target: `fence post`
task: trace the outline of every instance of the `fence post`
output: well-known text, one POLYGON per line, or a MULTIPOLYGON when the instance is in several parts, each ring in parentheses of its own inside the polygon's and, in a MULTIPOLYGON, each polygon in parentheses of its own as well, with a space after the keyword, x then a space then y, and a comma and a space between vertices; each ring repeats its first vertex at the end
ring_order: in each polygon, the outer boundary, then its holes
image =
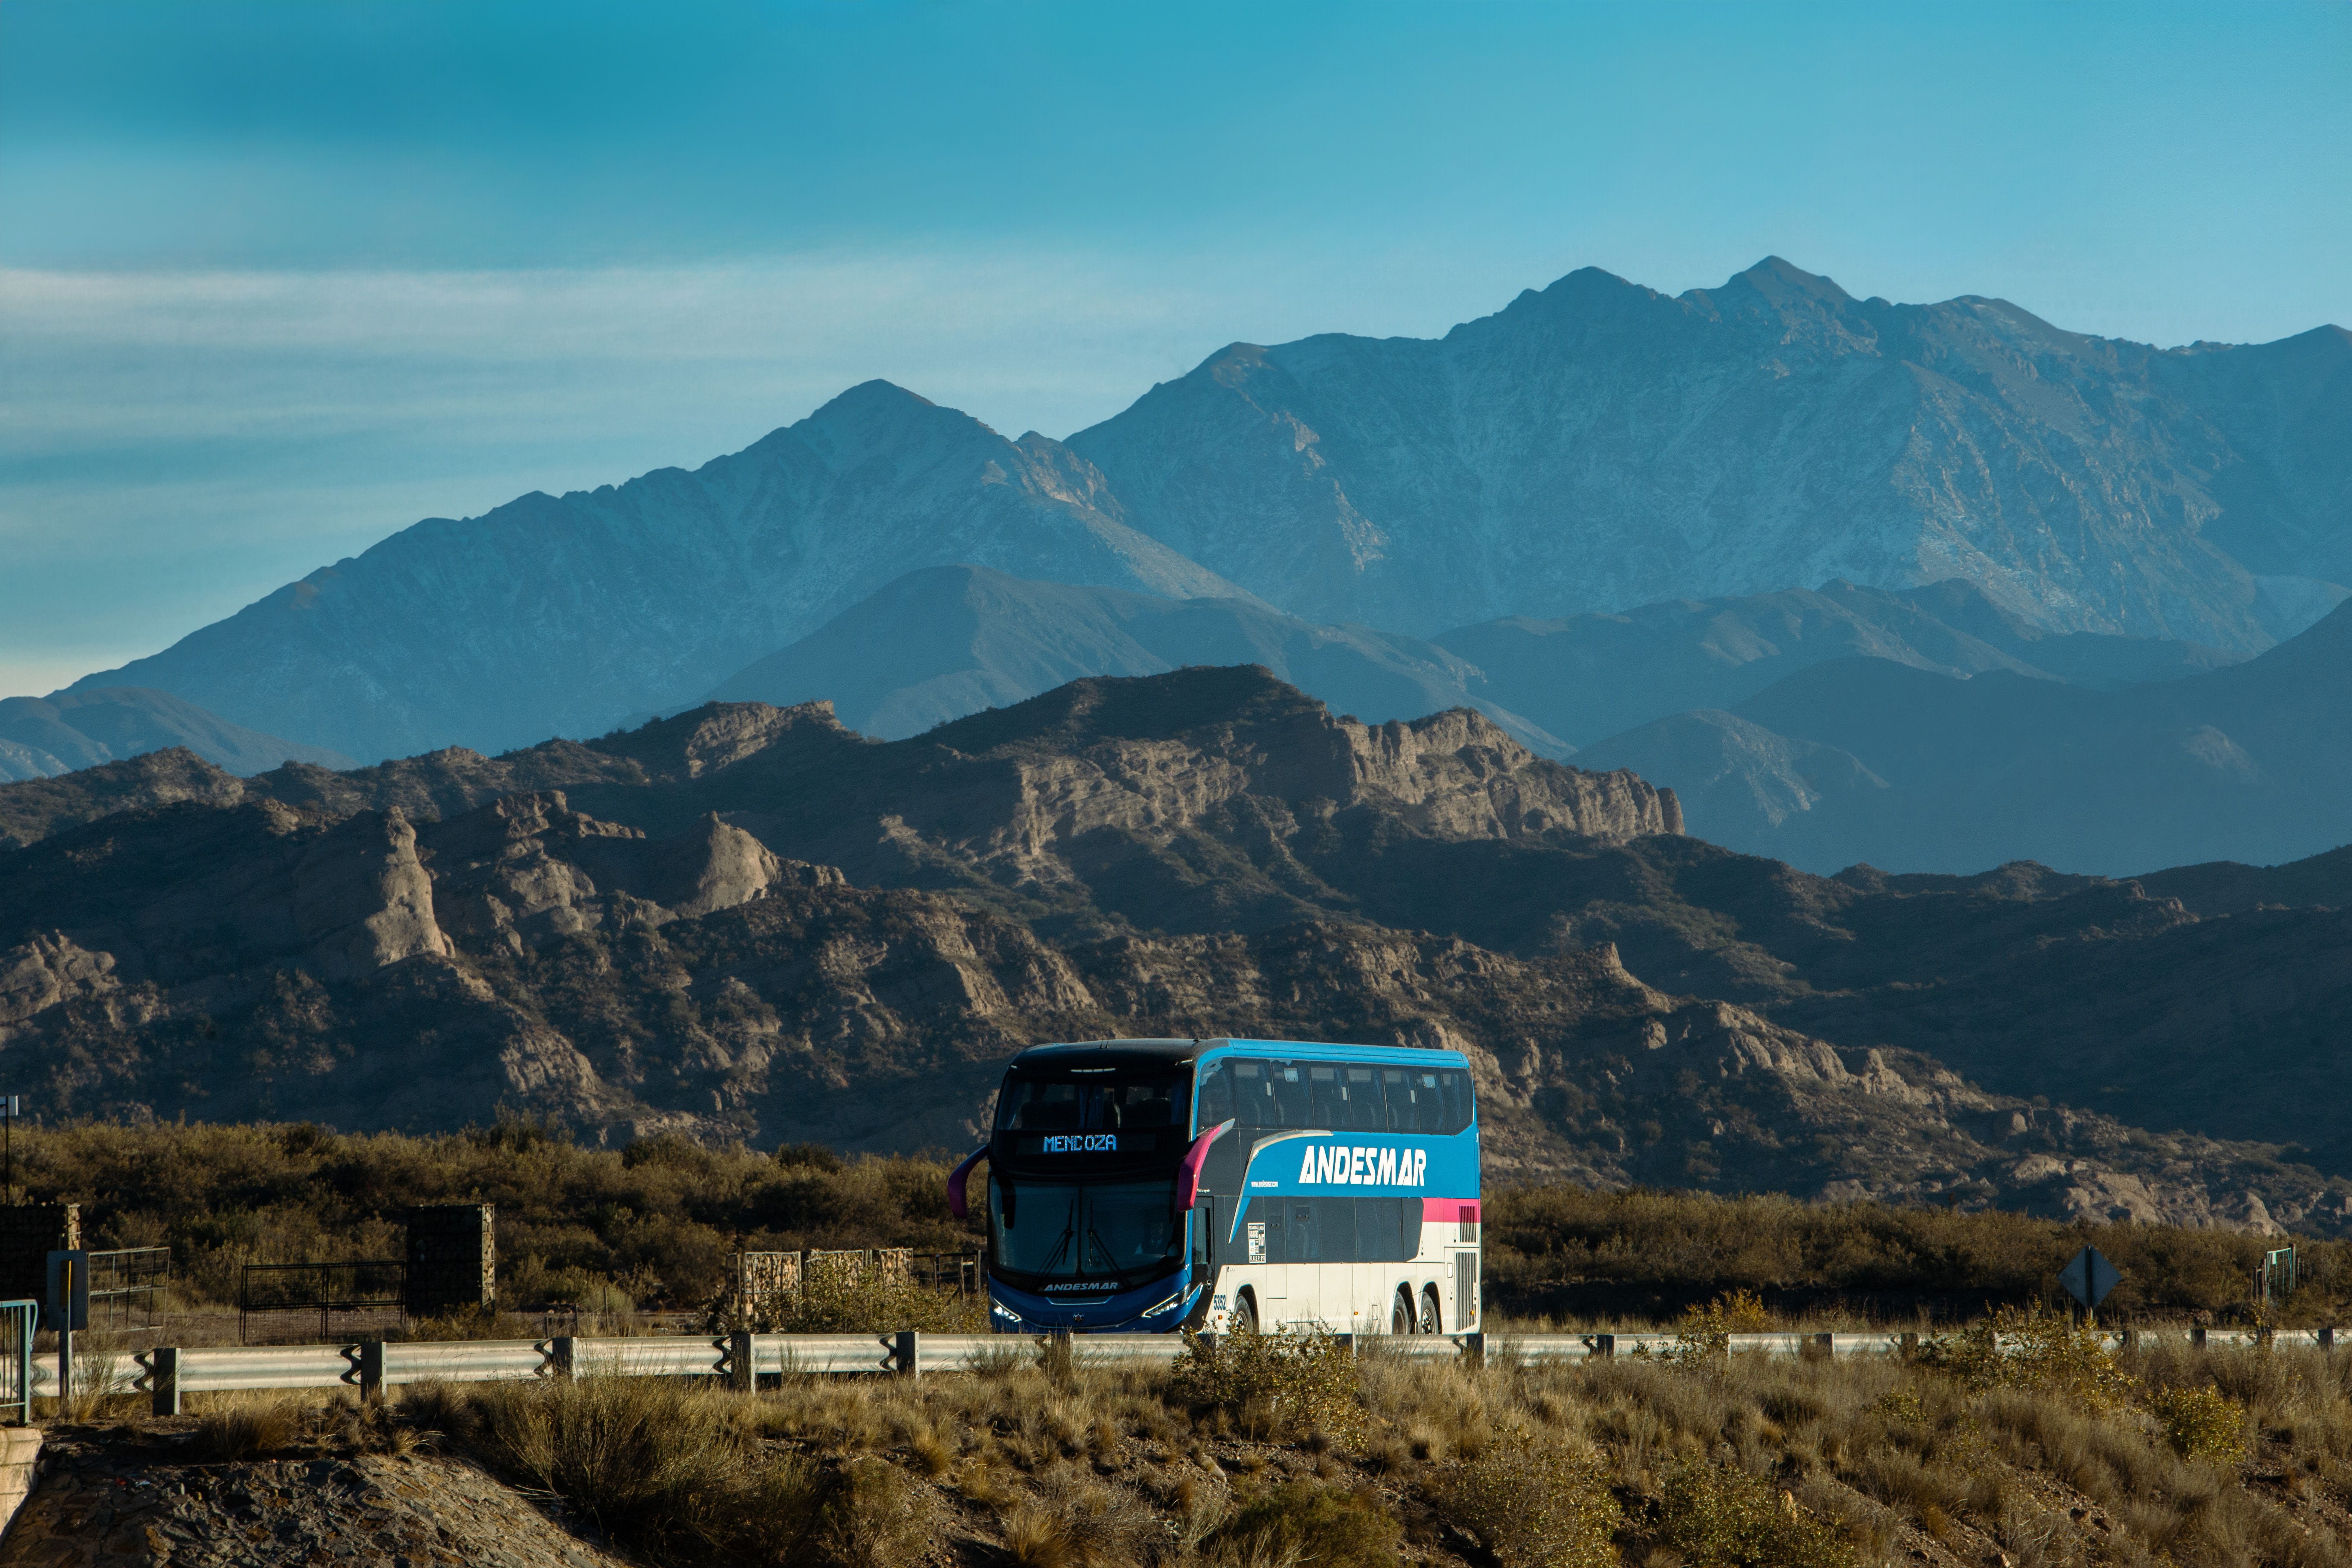
POLYGON ((750 1393, 756 1389, 756 1376, 753 1356, 753 1335, 747 1331, 730 1333, 728 1343, 728 1380, 730 1386, 740 1392, 750 1393))
POLYGON ((1584 1337, 1590 1356, 1605 1358, 1613 1357, 1615 1336, 1612 1333, 1598 1333, 1584 1337))
POLYGON ((2323 1351, 2332 1352, 2335 1344, 2335 1329, 2331 1326, 2320 1328, 2317 1331, 2317 1345, 2323 1351))
POLYGON ((1800 1346, 1801 1356, 1806 1359, 1834 1358, 1834 1338, 1832 1332, 1817 1332, 1804 1336, 1800 1346))
POLYGON ((918 1331, 906 1330, 896 1331, 892 1357, 894 1373, 913 1381, 921 1376, 920 1358, 920 1334, 918 1331))
POLYGON ((357 1348, 360 1388, 362 1399, 382 1399, 383 1393, 385 1375, 385 1355, 383 1341, 376 1340, 362 1342, 357 1348))
POLYGON ((2193 1327, 2190 1331, 2190 1343, 2193 1348, 2201 1350, 2207 1347, 2207 1330, 2202 1327, 2193 1327))
POLYGON ((1917 1353, 1919 1342, 1919 1335, 1915 1331, 1906 1331, 1899 1335, 1900 1359, 1906 1361, 1915 1359, 1917 1353))
POLYGON ((1473 1371, 1481 1369, 1485 1366, 1486 1336, 1483 1331, 1461 1336, 1462 1355, 1465 1365, 1473 1371))
POLYGON ((152 1400, 152 1415, 157 1417, 176 1416, 183 1413, 179 1383, 179 1347, 163 1346, 152 1349, 146 1356, 152 1400))
POLYGON ((575 1336, 553 1336, 544 1345, 546 1360, 541 1375, 568 1380, 574 1376, 575 1358, 575 1336))

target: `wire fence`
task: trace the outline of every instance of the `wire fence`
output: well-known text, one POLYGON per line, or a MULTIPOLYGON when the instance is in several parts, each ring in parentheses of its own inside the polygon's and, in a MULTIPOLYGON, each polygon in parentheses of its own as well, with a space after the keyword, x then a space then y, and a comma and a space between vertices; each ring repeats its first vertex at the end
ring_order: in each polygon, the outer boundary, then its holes
POLYGON ((246 1264, 241 1271, 238 1305, 240 1342, 247 1345, 282 1343, 292 1338, 324 1341, 396 1330, 404 1323, 406 1264, 399 1259, 363 1259, 302 1263, 246 1264))
POLYGON ((134 1333, 155 1331, 163 1322, 169 1290, 171 1255, 167 1247, 91 1251, 88 1255, 89 1329, 111 1333, 134 1333))

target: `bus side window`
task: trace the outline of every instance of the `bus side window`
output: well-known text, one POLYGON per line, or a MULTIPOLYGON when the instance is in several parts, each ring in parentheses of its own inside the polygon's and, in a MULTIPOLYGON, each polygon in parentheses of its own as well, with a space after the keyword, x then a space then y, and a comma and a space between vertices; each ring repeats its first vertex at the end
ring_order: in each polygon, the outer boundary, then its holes
POLYGON ((1385 1108, 1385 1128, 1391 1132, 1410 1132, 1415 1131, 1408 1075, 1403 1069, 1387 1068, 1381 1072, 1385 1108))
POLYGON ((1346 1127, 1353 1130, 1380 1131, 1385 1126, 1380 1075, 1376 1068, 1350 1065, 1343 1069, 1344 1085, 1343 1089, 1347 1112, 1346 1127))
POLYGON ((1414 1072, 1410 1075, 1413 1116, 1413 1131, 1427 1134, 1441 1134, 1446 1131, 1445 1112, 1439 1081, 1441 1075, 1435 1072, 1414 1072))
POLYGON ((1238 1059, 1229 1064, 1234 1081, 1234 1116, 1238 1128, 1262 1128, 1280 1125, 1265 1062, 1250 1059, 1238 1059))
POLYGON ((1471 1089, 1468 1073, 1459 1071, 1446 1071, 1439 1074, 1444 1099, 1444 1122, 1442 1131, 1448 1134, 1459 1133, 1468 1128, 1472 1121, 1471 1089))
POLYGON ((1311 1065, 1306 1068, 1309 1093, 1309 1125, 1330 1130, 1344 1129, 1349 1125, 1340 1068, 1323 1065, 1311 1065))
POLYGON ((1309 1128, 1318 1125, 1312 1118, 1305 1068, 1297 1063, 1270 1062, 1266 1065, 1277 1113, 1270 1124, 1288 1128, 1309 1128))
POLYGON ((1207 1068, 1201 1084, 1196 1127, 1203 1131, 1231 1119, 1237 1120, 1234 1105, 1234 1077, 1226 1063, 1218 1062, 1207 1068))

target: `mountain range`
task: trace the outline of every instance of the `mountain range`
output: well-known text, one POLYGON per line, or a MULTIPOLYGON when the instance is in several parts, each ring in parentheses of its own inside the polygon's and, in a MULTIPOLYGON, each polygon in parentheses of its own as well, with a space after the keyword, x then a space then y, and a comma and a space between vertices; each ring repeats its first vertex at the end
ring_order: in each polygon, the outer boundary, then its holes
POLYGON ((2198 859, 2285 862, 2352 842, 2352 796, 2342 784, 2352 769, 2352 605, 2343 605, 2314 627, 2250 660, 2169 680, 2088 689, 1998 667, 1965 677, 1880 658, 1846 658, 1813 665, 1725 710, 1688 711, 1636 727, 1578 753, 1589 766, 1633 769, 1683 794, 1694 831, 1717 842, 1826 871, 1863 862, 1898 871, 1989 866, 2022 858, 2117 876, 2198 859))
POLYGON ((2021 1207, 2055 1215, 2338 1231, 2352 1227, 2352 1100, 2337 1064, 2352 984, 2352 851, 2279 868, 2202 865, 2122 881, 2014 865, 1980 877, 1815 876, 1684 836, 1671 793, 1535 756, 1475 712, 1366 726, 1246 666, 1080 682, 892 742, 857 736, 822 705, 712 704, 590 743, 556 740, 496 759, 456 750, 341 773, 294 763, 243 781, 175 751, 0 790, 0 1047, 48 1116, 313 1118, 346 1127, 443 1127, 520 1112, 609 1140, 659 1131, 887 1149, 956 1144, 972 1134, 1003 1058, 1034 1039, 1226 1032, 1457 1045, 1478 1072, 1495 1181, 1542 1177, 2021 1207), (168 798, 136 798, 142 771, 168 798))
POLYGON ((245 729, 178 697, 152 689, 98 687, 57 693, 47 700, 21 697, 0 700, 0 783, 48 777, 178 746, 234 774, 252 774, 291 760, 331 768, 355 765, 350 757, 322 747, 306 745, 245 729))
MULTIPOLYGON (((2352 341, 2333 326, 2273 344, 2163 350, 2067 332, 1996 300, 1894 306, 1770 258, 1717 288, 1670 298, 1588 268, 1433 341, 1323 335, 1274 347, 1235 344, 1065 444, 1033 433, 1014 441, 902 389, 869 382, 731 457, 559 498, 534 493, 470 521, 428 520, 79 689, 135 685, 172 693, 240 725, 367 758, 459 744, 497 752, 556 733, 583 736, 692 701, 919 567, 974 564, 1020 578, 1275 610, 1312 626, 1375 627, 1393 650, 1413 638, 1460 654, 1453 632, 1501 620, 1559 621, 1688 599, 1748 598, 1841 581, 1895 592, 1960 578, 2020 626, 2258 653, 2331 608, 2352 570, 2352 341)), ((1604 737, 1538 711, 1495 704, 1572 744, 1604 737)))

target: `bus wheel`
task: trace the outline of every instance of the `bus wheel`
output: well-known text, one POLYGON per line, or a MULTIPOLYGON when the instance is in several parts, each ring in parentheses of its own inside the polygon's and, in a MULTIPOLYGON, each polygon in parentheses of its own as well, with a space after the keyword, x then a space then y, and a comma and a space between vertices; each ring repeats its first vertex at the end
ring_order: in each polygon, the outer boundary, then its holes
POLYGON ((1230 1329, 1232 1332, 1255 1334, 1259 1331, 1259 1318, 1254 1292, 1245 1287, 1237 1295, 1235 1307, 1230 1321, 1230 1329))
POLYGON ((1434 1285, 1425 1288, 1423 1293, 1420 1326, 1420 1332, 1428 1335, 1436 1335, 1442 1332, 1442 1321, 1439 1300, 1434 1285))
POLYGON ((1401 1286, 1393 1300, 1390 1332, 1393 1335, 1402 1336, 1413 1333, 1417 1326, 1409 1287, 1401 1286))

